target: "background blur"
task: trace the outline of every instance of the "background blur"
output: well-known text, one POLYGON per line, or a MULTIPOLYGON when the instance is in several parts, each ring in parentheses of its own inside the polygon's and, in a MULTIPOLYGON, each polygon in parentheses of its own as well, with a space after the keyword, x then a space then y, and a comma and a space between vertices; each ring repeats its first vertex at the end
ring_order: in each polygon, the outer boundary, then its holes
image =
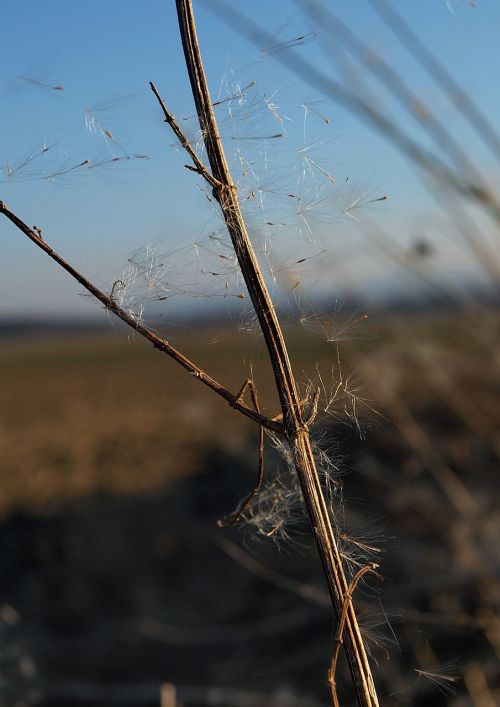
MULTIPOLYGON (((357 592, 357 602, 383 704, 494 707, 500 691, 500 624, 498 619, 500 402, 498 304, 500 203, 496 187, 500 149, 496 43, 500 9, 494 2, 420 0, 393 5, 377 0, 355 3, 255 2, 251 14, 239 15, 239 6, 207 1, 196 4, 200 42, 224 141, 253 241, 285 329, 302 394, 321 387, 320 413, 313 432, 320 452, 329 456, 332 482, 345 499, 337 509, 341 543, 353 569, 371 555, 381 566, 381 577, 371 577, 357 592)), ((0 222, 3 256, 0 265, 0 472, 1 476, 0 705, 150 705, 328 705, 326 675, 334 632, 318 560, 303 517, 293 513, 276 536, 266 537, 256 512, 243 526, 219 531, 215 522, 232 511, 256 481, 258 430, 172 363, 118 324, 6 220, 0 222)), ((153 80, 203 160, 172 3, 11 3, 3 9, 5 25, 0 146, 1 199, 79 270, 234 392, 251 376, 266 414, 279 412, 266 355, 222 222, 202 181, 182 166, 188 161, 165 124, 147 82, 153 80)), ((279 456, 270 444, 266 452, 268 486, 285 483, 279 456)), ((344 704, 353 703, 345 678, 344 704)))

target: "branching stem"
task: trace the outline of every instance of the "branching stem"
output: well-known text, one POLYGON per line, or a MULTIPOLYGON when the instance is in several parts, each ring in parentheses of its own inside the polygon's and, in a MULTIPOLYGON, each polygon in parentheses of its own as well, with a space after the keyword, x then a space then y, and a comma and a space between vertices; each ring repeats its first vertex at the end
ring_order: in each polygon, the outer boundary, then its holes
POLYGON ((345 595, 341 615, 337 627, 334 650, 328 675, 328 678, 331 690, 332 700, 334 707, 340 707, 336 686, 336 673, 340 652, 340 648, 343 643, 343 632, 344 632, 348 609, 352 599, 353 594, 359 582, 365 574, 371 571, 374 572, 379 567, 374 562, 361 568, 353 578, 345 595))
POLYGON ((0 213, 4 214, 11 222, 78 282, 110 311, 145 338, 152 343, 154 347, 166 354, 182 366, 192 375, 214 391, 232 406, 268 430, 279 433, 282 431, 282 425, 275 421, 271 420, 256 410, 246 406, 241 399, 223 386, 171 345, 168 341, 158 335, 146 326, 137 318, 117 305, 114 296, 115 283, 110 294, 103 292, 60 256, 41 236, 38 227, 31 228, 10 210, 4 203, 0 200, 0 213))
MULTIPOLYGON (((236 511, 217 523, 218 527, 230 527, 238 523, 242 518, 244 512, 250 505, 261 489, 264 479, 264 428, 260 425, 259 436, 258 467, 258 474, 255 486, 245 499, 239 505, 236 511)), ((252 379, 247 379, 243 384, 237 396, 237 401, 241 402, 247 389, 249 389, 253 407, 258 412, 260 412, 257 391, 255 384, 252 379)))
POLYGON ((223 214, 243 276, 265 339, 274 375, 282 412, 281 422, 260 414, 254 387, 250 387, 254 409, 245 405, 242 398, 244 390, 235 395, 212 378, 164 339, 144 325, 139 318, 121 308, 116 302, 114 289, 108 294, 102 291, 80 273, 45 242, 38 228, 31 228, 0 201, 0 211, 22 232, 116 316, 174 360, 239 411, 260 425, 259 480, 262 473, 263 429, 284 436, 288 444, 324 569, 332 604, 338 624, 338 632, 346 651, 359 707, 378 707, 378 701, 364 644, 351 598, 359 573, 350 585, 347 579, 333 529, 330 514, 318 473, 308 430, 316 411, 318 393, 313 398, 311 408, 304 420, 303 409, 279 321, 246 229, 234 184, 225 157, 210 97, 197 39, 191 0, 176 0, 181 36, 194 99, 211 171, 205 167, 165 106, 155 86, 151 85, 168 123, 193 161, 194 168, 210 185, 223 214))
POLYGON ((322 561, 336 618, 340 622, 344 614, 345 634, 344 643, 359 707, 378 707, 378 701, 369 663, 353 606, 351 600, 344 606, 345 598, 349 593, 349 586, 333 530, 329 511, 316 466, 307 424, 302 418, 302 407, 282 332, 273 303, 269 294, 243 219, 237 194, 225 156, 211 100, 198 42, 191 0, 176 0, 178 18, 185 59, 197 113, 213 178, 219 183, 213 189, 213 193, 220 206, 238 261, 244 279, 264 336, 273 370, 283 416, 283 429, 300 483, 306 507, 322 561))

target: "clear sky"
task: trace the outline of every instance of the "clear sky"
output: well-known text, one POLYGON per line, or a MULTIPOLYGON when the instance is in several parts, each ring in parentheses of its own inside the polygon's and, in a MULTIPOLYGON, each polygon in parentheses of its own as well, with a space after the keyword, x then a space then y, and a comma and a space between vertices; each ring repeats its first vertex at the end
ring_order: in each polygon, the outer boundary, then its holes
MULTIPOLYGON (((151 251, 140 251, 149 244, 171 261, 162 279, 191 295, 220 294, 231 274, 228 269, 217 281, 219 290, 208 280, 200 284, 200 269, 210 270, 220 264, 219 242, 220 226, 198 177, 184 168, 187 158, 178 150, 147 84, 152 79, 188 134, 196 141, 192 102, 180 45, 173 0, 46 0, 2 0, 2 70, 0 126, 0 196, 23 220, 41 227, 47 242, 106 290, 133 261, 143 267, 151 251)), ((252 183, 259 183, 267 198, 248 207, 259 251, 266 260, 268 244, 283 222, 271 266, 277 273, 291 263, 290 287, 294 285, 296 259, 310 258, 309 279, 316 277, 312 264, 328 249, 328 268, 322 270, 323 279, 370 282, 393 278, 394 274, 366 252, 359 235, 359 219, 342 209, 359 199, 366 202, 388 195, 388 200, 365 205, 368 218, 389 230, 402 243, 418 231, 432 228, 434 208, 414 172, 402 155, 351 114, 297 78, 276 60, 294 50, 360 91, 426 144, 427 138, 365 73, 343 58, 334 37, 317 28, 289 0, 254 0, 251 5, 252 18, 276 36, 275 46, 253 46, 206 8, 217 2, 195 2, 201 46, 214 100, 226 100, 218 109, 222 134, 243 191, 252 194, 252 183), (308 213, 280 200, 281 193, 301 190, 308 213), (289 50, 281 47, 286 41, 301 45, 289 50), (287 231, 290 214, 296 219, 287 231)), ((500 125, 498 37, 500 10, 499 0, 398 0, 397 6, 412 27, 496 125, 500 125)), ((81 289, 5 220, 0 222, 0 316, 35 315, 95 316, 98 308, 79 295, 81 289)), ((339 0, 329 3, 351 28, 392 65, 453 130, 458 141, 469 149, 484 172, 494 180, 497 169, 493 159, 459 117, 442 94, 402 48, 364 0, 339 0)), ((451 246, 442 256, 458 269, 464 266, 451 246)), ((237 298, 239 283, 230 281, 231 295, 237 298)), ((233 2, 242 11, 250 4, 233 2)))

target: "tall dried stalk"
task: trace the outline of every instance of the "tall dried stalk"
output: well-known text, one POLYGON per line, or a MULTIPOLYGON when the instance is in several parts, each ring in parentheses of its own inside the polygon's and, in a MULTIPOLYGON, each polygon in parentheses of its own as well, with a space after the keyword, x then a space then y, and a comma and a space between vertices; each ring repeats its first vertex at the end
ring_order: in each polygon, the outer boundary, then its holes
POLYGON ((314 459, 307 422, 303 419, 302 408, 281 328, 271 299, 249 238, 238 200, 237 192, 228 167, 212 105, 199 47, 191 0, 175 0, 185 58, 199 121, 211 169, 211 176, 217 181, 213 188, 213 195, 220 205, 246 285, 264 336, 273 370, 283 415, 283 429, 300 483, 305 503, 322 561, 337 621, 345 615, 345 631, 344 642, 358 702, 361 707, 376 707, 378 701, 369 663, 355 612, 349 597, 349 587, 333 530, 329 512, 314 459))
MULTIPOLYGON (((378 707, 378 700, 366 651, 352 602, 353 584, 348 582, 332 526, 330 514, 316 466, 309 433, 310 417, 305 416, 279 322, 245 226, 238 200, 237 191, 228 168, 212 106, 197 39, 191 0, 176 0, 181 36, 191 85, 210 165, 211 172, 201 162, 166 107, 153 84, 151 86, 159 101, 167 121, 193 161, 192 169, 202 175, 211 187, 215 198, 220 205, 235 251, 236 255, 267 345, 282 410, 282 421, 271 419, 242 403, 242 392, 233 394, 165 340, 147 327, 136 317, 118 306, 112 293, 104 293, 61 256, 42 238, 40 228, 30 227, 0 201, 0 210, 15 226, 113 313, 224 399, 231 405, 269 431, 286 439, 300 484, 327 580, 330 597, 337 621, 336 644, 330 678, 334 701, 337 702, 334 671, 337 663, 340 643, 345 647, 359 707, 378 707)), ((369 565, 361 572, 372 570, 375 566, 369 565)), ((312 406, 314 415, 317 399, 312 406)))

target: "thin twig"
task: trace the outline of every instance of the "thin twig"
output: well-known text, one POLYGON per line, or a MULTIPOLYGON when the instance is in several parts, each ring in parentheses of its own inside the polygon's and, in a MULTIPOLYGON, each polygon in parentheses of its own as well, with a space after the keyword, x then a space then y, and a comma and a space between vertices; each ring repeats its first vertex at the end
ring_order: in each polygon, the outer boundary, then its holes
MULTIPOLYGON (((236 510, 225 518, 217 521, 218 527, 230 527, 238 523, 242 518, 243 513, 250 505, 261 489, 264 478, 264 427, 260 425, 259 434, 258 471, 257 481, 255 486, 245 499, 241 502, 236 510)), ((243 384, 237 396, 237 401, 242 403, 246 389, 250 389, 251 398, 254 409, 260 414, 260 409, 256 387, 252 379, 247 379, 243 384)))
MULTIPOLYGON (((190 143, 180 128, 174 116, 169 112, 163 99, 159 93, 154 83, 150 81, 150 86, 160 105, 165 117, 165 122, 168 123, 181 144, 191 158, 195 166, 195 171, 203 176, 206 180, 213 188, 220 187, 220 183, 215 179, 203 164, 196 154, 190 143)), ((189 165, 188 168, 192 169, 189 165)))
POLYGON ((16 215, 8 209, 4 202, 0 201, 0 211, 21 231, 97 299, 104 305, 107 310, 112 312, 133 329, 153 344, 155 348, 165 353, 186 369, 191 375, 199 380, 228 402, 233 407, 267 429, 278 433, 282 432, 283 427, 277 422, 271 420, 259 412, 244 405, 239 398, 223 386, 171 345, 168 341, 159 336, 143 324, 140 320, 117 305, 113 292, 106 294, 98 288, 66 261, 40 236, 40 232, 31 228, 16 215))
POLYGON ((319 401, 321 393, 321 389, 318 385, 315 390, 313 394, 308 396, 307 397, 303 404, 302 414, 304 415, 304 421, 307 427, 310 427, 314 422, 316 418, 318 413, 318 409, 319 401))
POLYGON ((351 604, 352 596, 359 582, 364 575, 372 571, 376 571, 378 565, 374 563, 370 563, 359 570, 351 582, 345 596, 341 614, 336 633, 334 650, 328 676, 334 707, 339 707, 339 702, 336 687, 336 682, 335 678, 341 645, 343 644, 343 636, 349 605, 351 604))

